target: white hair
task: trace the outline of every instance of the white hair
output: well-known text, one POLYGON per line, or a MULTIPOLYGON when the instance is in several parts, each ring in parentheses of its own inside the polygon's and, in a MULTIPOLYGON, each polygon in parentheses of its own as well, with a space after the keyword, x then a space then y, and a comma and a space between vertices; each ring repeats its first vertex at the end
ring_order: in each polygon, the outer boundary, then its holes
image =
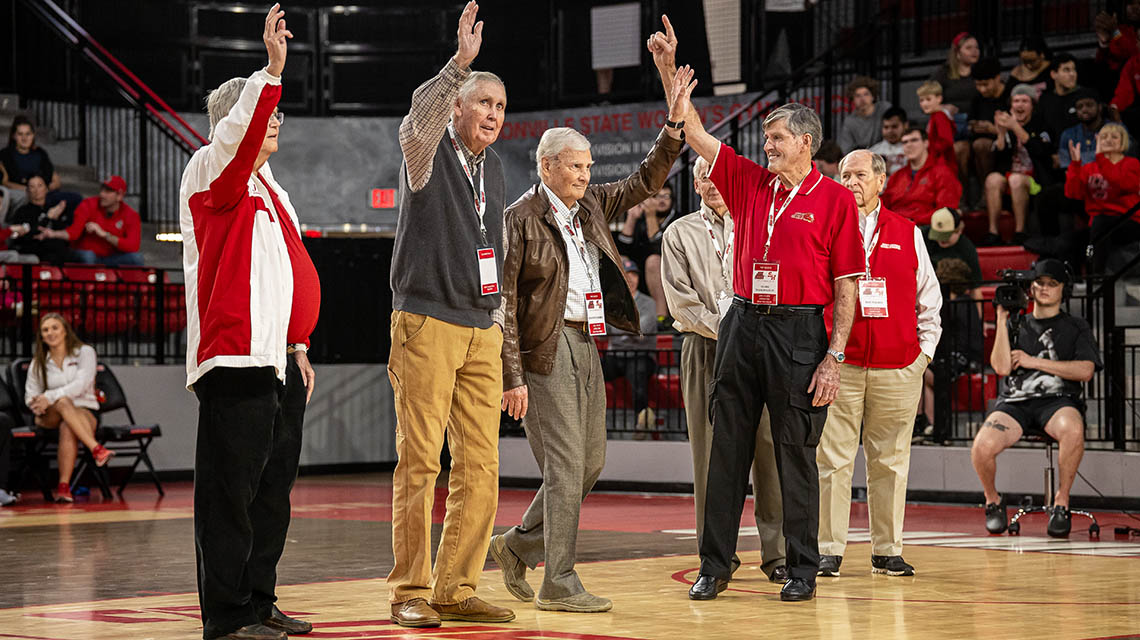
POLYGON ((822 143, 822 125, 818 114, 808 106, 798 103, 787 103, 773 110, 763 121, 762 128, 765 132, 774 124, 782 120, 786 121, 786 126, 792 135, 799 137, 806 134, 811 136, 811 155, 814 156, 819 150, 822 143))
POLYGON ((702 157, 698 156, 693 166, 693 174, 695 178, 703 179, 708 177, 711 171, 711 164, 702 157))
POLYGON ((866 149, 857 149, 849 153, 840 160, 837 169, 841 176, 845 164, 857 154, 870 154, 871 158, 871 168, 874 175, 878 176, 882 176, 886 174, 886 164, 885 160, 881 155, 871 152, 866 149))
POLYGON ((246 78, 240 77, 235 77, 223 83, 216 89, 208 93, 206 100, 206 105, 210 124, 208 139, 212 140, 217 123, 226 116, 236 103, 246 83, 246 78))
POLYGON ((585 136, 576 130, 568 127, 557 127, 548 129, 544 132, 539 142, 536 152, 536 167, 540 177, 542 170, 542 158, 557 157, 564 150, 569 149, 575 151, 589 151, 592 146, 585 136))
POLYGON ((503 89, 504 95, 506 92, 505 85, 501 78, 494 73, 483 71, 472 71, 460 87, 459 92, 459 100, 463 102, 467 101, 481 83, 492 83, 497 84, 503 89))

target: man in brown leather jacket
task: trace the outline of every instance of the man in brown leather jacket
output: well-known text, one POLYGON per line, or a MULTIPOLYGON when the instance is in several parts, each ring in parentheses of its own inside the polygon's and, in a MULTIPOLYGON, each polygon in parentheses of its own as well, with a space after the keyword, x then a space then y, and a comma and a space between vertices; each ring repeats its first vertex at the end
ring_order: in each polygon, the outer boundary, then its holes
POLYGON ((605 323, 639 334, 639 314, 624 279, 622 263, 608 226, 611 221, 660 189, 681 148, 680 115, 670 112, 666 126, 636 172, 621 181, 598 186, 589 186, 591 159, 589 140, 571 128, 546 130, 536 152, 540 182, 505 211, 506 250, 503 275, 505 314, 503 357, 504 409, 517 419, 525 415, 524 429, 543 474, 543 483, 520 524, 492 540, 491 553, 502 570, 507 590, 522 601, 534 601, 538 609, 587 613, 608 611, 613 603, 586 591, 573 567, 580 506, 603 469, 606 447, 604 378, 593 336, 603 334, 605 323), (532 568, 545 561, 545 576, 537 598, 525 579, 526 567, 532 568))

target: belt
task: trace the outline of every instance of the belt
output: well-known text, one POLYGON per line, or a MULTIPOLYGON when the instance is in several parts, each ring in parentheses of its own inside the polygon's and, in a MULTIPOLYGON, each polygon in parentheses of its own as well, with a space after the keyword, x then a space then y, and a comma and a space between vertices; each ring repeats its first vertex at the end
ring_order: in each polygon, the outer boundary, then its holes
POLYGON ((823 305, 766 305, 754 304, 741 296, 734 295, 732 305, 741 307, 746 312, 764 315, 822 315, 824 309, 823 305))
POLYGON ((294 346, 289 345, 291 346, 287 346, 287 355, 291 355, 291 354, 295 353, 296 350, 294 346))
POLYGON ((587 322, 581 321, 577 321, 565 320, 564 323, 565 327, 578 331, 586 335, 589 335, 589 331, 587 322))

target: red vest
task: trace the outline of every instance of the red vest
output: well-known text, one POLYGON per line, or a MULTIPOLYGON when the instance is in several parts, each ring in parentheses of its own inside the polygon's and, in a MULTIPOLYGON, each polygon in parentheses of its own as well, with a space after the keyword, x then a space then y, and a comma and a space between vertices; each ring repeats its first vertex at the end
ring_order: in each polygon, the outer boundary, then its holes
MULTIPOLYGON (((904 368, 913 363, 921 351, 917 333, 917 289, 916 278, 918 259, 915 247, 915 225, 907 219, 881 206, 876 231, 878 235, 870 257, 870 276, 887 280, 888 318, 863 318, 860 302, 856 299, 853 325, 845 351, 845 363, 866 368, 904 368)), ((829 306, 825 315, 830 334, 833 308, 829 306)))

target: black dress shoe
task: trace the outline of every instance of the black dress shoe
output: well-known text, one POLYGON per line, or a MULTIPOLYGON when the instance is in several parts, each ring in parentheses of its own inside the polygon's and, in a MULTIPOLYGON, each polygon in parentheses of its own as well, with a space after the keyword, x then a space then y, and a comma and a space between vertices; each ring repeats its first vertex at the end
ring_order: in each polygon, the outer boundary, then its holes
POLYGON ((840 577, 840 568, 843 557, 838 555, 821 555, 819 566, 817 572, 817 576, 834 577, 840 577))
POLYGON ((1047 532, 1050 537, 1063 538, 1068 536, 1071 530, 1071 513, 1069 508, 1065 506, 1054 506, 1051 511, 1047 526, 1047 532))
POLYGON ((1008 521, 1007 514, 1005 496, 1003 495, 998 503, 988 503, 985 505, 986 527, 987 531, 992 534, 1000 534, 1006 531, 1008 521))
POLYGON ((283 631, 289 635, 298 635, 310 633, 313 629, 313 625, 305 621, 290 617, 281 612, 277 606, 273 606, 271 615, 262 622, 263 625, 272 629, 283 631))
POLYGON ((784 586, 781 590, 780 596, 782 601, 805 601, 810 600, 814 597, 815 589, 815 585, 802 578, 796 578, 792 577, 784 586))
POLYGON ((726 589, 729 581, 705 574, 701 574, 689 591, 689 598, 693 600, 711 600, 716 598, 718 594, 726 589))
POLYGON ((287 640, 287 634, 281 631, 267 627, 262 624, 255 624, 242 627, 220 638, 219 640, 287 640))
POLYGON ((785 583, 789 578, 789 574, 786 565, 779 565, 773 569, 771 576, 769 578, 770 582, 775 583, 785 583))

